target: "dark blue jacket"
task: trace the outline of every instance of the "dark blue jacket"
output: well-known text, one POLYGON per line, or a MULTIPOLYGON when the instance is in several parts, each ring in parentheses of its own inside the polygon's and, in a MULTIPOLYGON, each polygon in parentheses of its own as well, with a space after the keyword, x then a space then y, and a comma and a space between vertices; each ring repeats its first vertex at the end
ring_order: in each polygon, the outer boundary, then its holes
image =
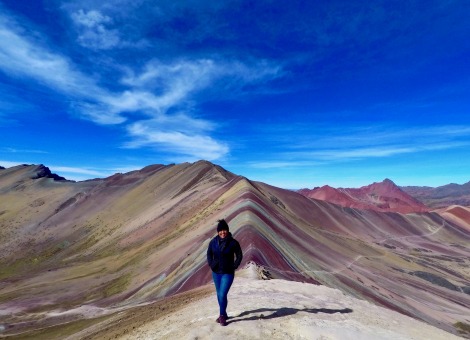
POLYGON ((211 241, 208 247, 207 254, 207 261, 209 265, 213 272, 220 274, 233 274, 240 264, 243 256, 241 248, 238 242, 232 236, 229 232, 227 236, 223 239, 218 236, 214 237, 211 241))

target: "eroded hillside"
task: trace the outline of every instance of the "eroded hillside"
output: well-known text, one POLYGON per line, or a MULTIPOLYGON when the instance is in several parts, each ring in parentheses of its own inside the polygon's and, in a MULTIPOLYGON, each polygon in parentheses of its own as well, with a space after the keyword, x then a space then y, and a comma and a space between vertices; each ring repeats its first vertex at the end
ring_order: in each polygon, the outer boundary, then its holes
POLYGON ((192 164, 154 165, 141 170, 85 182, 67 182, 46 174, 42 166, 22 166, 0 170, 0 235, 2 243, 0 269, 0 301, 5 334, 27 334, 43 326, 97 317, 83 311, 99 308, 101 316, 203 286, 210 281, 210 273, 204 259, 208 242, 215 234, 214 227, 218 218, 226 218, 235 237, 239 240, 244 251, 244 264, 252 261, 266 268, 268 277, 326 285, 457 334, 456 322, 470 323, 465 317, 470 306, 470 254, 468 248, 470 233, 468 208, 461 207, 439 212, 428 212, 405 214, 348 208, 302 196, 298 193, 251 181, 236 175, 208 162, 201 161, 192 164))

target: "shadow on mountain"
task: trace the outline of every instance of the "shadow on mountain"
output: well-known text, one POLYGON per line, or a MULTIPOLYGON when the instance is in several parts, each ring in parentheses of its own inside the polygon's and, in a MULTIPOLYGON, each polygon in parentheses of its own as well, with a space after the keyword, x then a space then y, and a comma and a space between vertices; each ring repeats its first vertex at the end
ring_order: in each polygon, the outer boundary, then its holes
POLYGON ((316 314, 317 313, 325 313, 329 314, 342 313, 351 313, 354 311, 349 308, 339 309, 317 308, 304 308, 302 309, 286 307, 280 308, 262 308, 254 310, 248 311, 243 312, 233 318, 237 318, 234 320, 230 320, 230 324, 231 323, 242 321, 248 321, 270 319, 293 315, 299 312, 304 312, 316 314), (270 313, 271 311, 272 313, 268 315, 260 314, 262 315, 254 315, 246 318, 238 319, 238 318, 243 317, 252 314, 266 313, 270 313))

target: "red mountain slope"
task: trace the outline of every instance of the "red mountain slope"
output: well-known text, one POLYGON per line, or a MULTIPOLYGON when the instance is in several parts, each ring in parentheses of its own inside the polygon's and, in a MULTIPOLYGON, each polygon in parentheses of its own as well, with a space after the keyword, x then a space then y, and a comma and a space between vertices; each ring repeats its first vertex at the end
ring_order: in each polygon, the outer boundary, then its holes
POLYGON ((429 208, 403 191, 389 179, 385 179, 384 181, 359 188, 340 188, 336 189, 329 186, 325 186, 311 190, 307 189, 303 189, 299 191, 302 195, 312 198, 326 201, 346 207, 361 209, 367 209, 385 212, 389 211, 393 212, 406 213, 424 212, 429 210, 429 208))

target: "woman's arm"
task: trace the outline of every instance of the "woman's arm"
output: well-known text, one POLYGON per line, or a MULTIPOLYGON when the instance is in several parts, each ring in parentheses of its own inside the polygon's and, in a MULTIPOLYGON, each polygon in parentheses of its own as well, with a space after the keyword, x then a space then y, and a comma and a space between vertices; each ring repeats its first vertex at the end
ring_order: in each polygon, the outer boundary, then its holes
POLYGON ((234 269, 237 269, 241 263, 243 256, 241 248, 238 242, 239 241, 235 241, 234 251, 236 258, 234 264, 234 269))
POLYGON ((212 240, 209 244, 207 251, 207 260, 209 267, 213 268, 214 261, 213 259, 212 242, 212 240))

